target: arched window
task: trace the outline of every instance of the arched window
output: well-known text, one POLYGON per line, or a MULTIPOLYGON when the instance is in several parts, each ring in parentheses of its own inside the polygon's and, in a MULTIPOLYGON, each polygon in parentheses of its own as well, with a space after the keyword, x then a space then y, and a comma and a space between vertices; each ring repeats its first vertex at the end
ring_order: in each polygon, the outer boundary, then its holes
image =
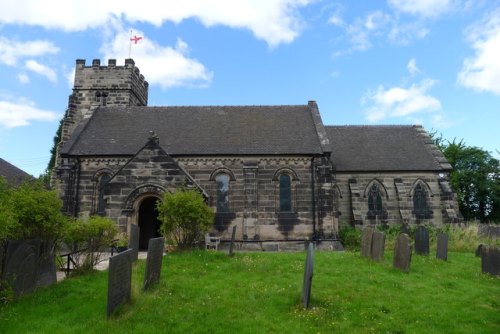
POLYGON ((111 177, 109 174, 103 174, 99 179, 97 186, 98 193, 97 208, 97 214, 103 216, 105 215, 105 205, 104 194, 105 186, 109 181, 111 177))
POLYGON ((99 103, 102 106, 106 106, 107 102, 108 93, 106 92, 97 91, 95 94, 95 101, 99 103))
POLYGON ((220 173, 215 177, 217 194, 216 196, 217 200, 216 206, 217 204, 217 212, 229 212, 229 183, 230 179, 229 175, 224 173, 220 173))
POLYGON ((414 213, 417 219, 425 219, 432 218, 432 212, 429 207, 427 199, 427 193, 424 189, 420 183, 415 186, 413 197, 413 205, 414 213))
POLYGON ((279 197, 280 203, 279 201, 280 212, 291 212, 292 210, 292 192, 291 177, 287 174, 281 174, 279 177, 279 197))
POLYGON ((368 211, 367 216, 369 219, 384 218, 386 217, 386 213, 383 208, 382 195, 378 185, 374 183, 370 188, 367 195, 368 199, 368 211))

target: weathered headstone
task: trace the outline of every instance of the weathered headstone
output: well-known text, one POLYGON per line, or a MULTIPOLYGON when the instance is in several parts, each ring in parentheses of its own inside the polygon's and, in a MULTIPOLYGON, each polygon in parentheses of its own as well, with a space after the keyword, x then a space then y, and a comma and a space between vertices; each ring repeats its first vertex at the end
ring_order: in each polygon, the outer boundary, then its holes
POLYGON ((57 283, 57 279, 55 259, 55 255, 52 248, 52 244, 47 242, 41 242, 40 253, 39 253, 37 273, 37 286, 48 286, 57 283))
POLYGON ((373 260, 377 261, 381 261, 384 259, 385 237, 384 232, 374 231, 372 236, 371 257, 373 260))
POLYGON ((477 257, 481 257, 482 255, 483 250, 488 246, 484 244, 480 244, 477 248, 475 252, 475 256, 477 257))
POLYGON ((481 256, 481 265, 483 273, 487 273, 493 275, 500 275, 500 247, 494 246, 488 246, 483 248, 481 256))
POLYGON ((361 255, 365 257, 371 257, 371 246, 372 242, 373 230, 371 227, 366 227, 362 230, 361 241, 361 255))
POLYGON ((25 240, 21 241, 8 241, 2 278, 8 282, 12 288, 15 294, 19 295, 25 293, 31 292, 35 289, 37 281, 38 263, 40 247, 40 240, 25 240))
POLYGON ((396 240, 394 252, 393 265, 394 268, 405 272, 408 272, 410 268, 412 251, 409 236, 406 234, 400 234, 396 240))
POLYGON ((231 243, 230 242, 229 256, 233 256, 234 245, 236 230, 236 225, 234 225, 232 230, 231 243))
POLYGON ((428 231, 424 226, 420 225, 415 232, 415 253, 421 255, 428 255, 429 253, 429 236, 428 231))
POLYGON ((153 238, 149 240, 144 281, 144 285, 143 287, 145 291, 151 286, 158 283, 160 279, 164 248, 164 237, 158 238, 153 238))
POLYGON ((131 257, 132 261, 136 261, 138 259, 139 239, 139 229, 138 225, 132 224, 131 223, 130 228, 129 244, 127 248, 132 249, 132 253, 131 257))
POLYGON ((403 223, 402 225, 401 223, 400 232, 401 233, 408 234, 409 236, 408 224, 403 223))
POLYGON ((310 303, 310 299, 312 283, 313 273, 313 269, 314 265, 313 260, 314 244, 310 241, 308 248, 305 266, 304 278, 303 282, 302 301, 305 308, 308 308, 310 303))
POLYGON ((107 311, 108 318, 118 306, 129 301, 131 294, 131 285, 132 263, 132 249, 128 249, 128 250, 118 254, 109 258, 108 288, 107 311))
POLYGON ((442 260, 447 261, 448 249, 448 235, 443 233, 438 233, 437 238, 437 245, 436 258, 442 260))

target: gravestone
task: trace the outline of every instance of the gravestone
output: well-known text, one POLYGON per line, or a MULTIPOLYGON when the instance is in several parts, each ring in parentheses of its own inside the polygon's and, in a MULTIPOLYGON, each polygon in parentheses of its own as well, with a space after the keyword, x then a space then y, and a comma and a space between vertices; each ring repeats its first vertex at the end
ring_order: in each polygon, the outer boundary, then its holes
POLYGON ((314 244, 310 241, 308 248, 305 266, 305 268, 303 284, 302 301, 305 308, 308 308, 310 303, 310 298, 312 282, 313 274, 313 258, 314 244))
POLYGON ((39 255, 41 240, 23 240, 21 241, 8 241, 3 272, 2 279, 7 281, 16 295, 31 292, 35 289, 37 281, 39 255))
POLYGON ((483 273, 487 273, 493 275, 500 275, 500 247, 492 246, 488 246, 483 248, 481 256, 481 267, 483 273))
POLYGON ((373 230, 371 227, 366 227, 362 230, 361 241, 361 255, 365 257, 371 257, 371 246, 372 242, 373 230))
POLYGON ((371 257, 373 260, 378 261, 382 261, 384 258, 385 236, 383 232, 375 231, 374 231, 372 235, 371 257))
POLYGON ((428 255, 429 253, 429 236, 428 231, 424 226, 420 225, 415 232, 415 253, 421 255, 428 255))
POLYGON ((143 289, 146 290, 151 286, 155 284, 159 283, 162 264, 164 248, 164 237, 158 238, 153 238, 149 240, 145 272, 144 283, 143 289))
POLYGON ((402 225, 401 223, 400 232, 401 233, 407 234, 409 235, 408 225, 404 223, 402 225))
POLYGON ((410 268, 412 251, 409 236, 406 234, 400 234, 396 240, 394 252, 393 265, 394 268, 405 272, 408 272, 410 268))
POLYGON ((230 242, 229 256, 233 256, 234 245, 236 230, 236 225, 234 225, 232 230, 231 243, 230 242))
POLYGON ((478 227, 478 233, 477 233, 479 237, 488 237, 489 231, 488 225, 484 224, 479 224, 478 227))
POLYGON ((2 276, 2 272, 4 259, 5 255, 6 241, 0 240, 0 279, 2 276))
POLYGON ((108 283, 107 313, 108 318, 118 306, 129 301, 131 294, 131 285, 132 263, 132 249, 127 250, 109 258, 108 283))
POLYGON ((55 255, 52 248, 52 243, 50 243, 43 241, 40 246, 40 250, 38 262, 37 275, 37 286, 41 286, 45 287, 57 283, 57 279, 55 259, 55 255))
POLYGON ((477 248, 475 252, 475 256, 477 257, 481 257, 482 255, 483 250, 488 246, 484 244, 480 244, 477 248))
POLYGON ((132 224, 131 223, 130 228, 129 244, 127 248, 132 249, 131 257, 132 261, 136 261, 138 259, 139 239, 139 229, 138 225, 132 224))
POLYGON ((442 260, 447 261, 448 247, 448 235, 443 233, 438 233, 437 240, 437 245, 436 258, 442 260))

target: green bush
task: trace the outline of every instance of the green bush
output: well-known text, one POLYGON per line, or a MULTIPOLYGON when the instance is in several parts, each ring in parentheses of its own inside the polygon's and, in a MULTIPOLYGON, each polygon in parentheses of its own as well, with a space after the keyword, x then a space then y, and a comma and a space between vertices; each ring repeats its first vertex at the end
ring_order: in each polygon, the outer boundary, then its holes
POLYGON ((346 250, 350 250, 355 251, 360 250, 361 244, 361 229, 356 228, 351 226, 344 226, 340 228, 339 234, 342 244, 346 250))
POLYGON ((157 203, 157 207, 159 214, 159 219, 162 223, 161 228, 161 232, 165 237, 167 241, 181 248, 191 247, 196 241, 201 240, 203 236, 210 228, 213 224, 214 220, 214 214, 211 208, 207 206, 201 194, 196 191, 192 190, 181 189, 173 193, 167 192, 163 195, 163 200, 157 203))
POLYGON ((50 242, 54 242, 60 239, 63 235, 65 231, 67 223, 67 217, 61 213, 62 203, 56 191, 46 189, 41 182, 33 181, 22 183, 22 185, 18 188, 8 190, 9 199, 4 205, 10 209, 11 228, 9 232, 9 237, 20 239, 38 238, 50 242))
POLYGON ((107 249, 118 233, 118 229, 115 222, 106 218, 98 216, 93 216, 86 220, 77 220, 69 224, 67 229, 65 241, 68 245, 72 245, 73 251, 80 250, 84 250, 74 255, 75 263, 76 261, 75 272, 78 273, 92 271, 97 264, 103 260, 103 251, 107 249))

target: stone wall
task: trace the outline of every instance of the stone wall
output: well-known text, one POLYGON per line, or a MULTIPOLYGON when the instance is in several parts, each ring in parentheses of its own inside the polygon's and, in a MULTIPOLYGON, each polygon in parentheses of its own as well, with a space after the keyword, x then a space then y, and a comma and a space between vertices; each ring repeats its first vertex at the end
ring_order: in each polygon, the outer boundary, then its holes
POLYGON ((446 192, 447 181, 436 172, 386 172, 382 173, 336 173, 337 184, 340 194, 338 209, 340 213, 340 224, 346 224, 365 225, 379 223, 395 224, 400 223, 414 223, 440 225, 444 223, 453 223, 460 218, 456 201, 451 193, 446 192), (377 184, 381 190, 383 207, 387 215, 373 218, 368 218, 368 202, 367 193, 373 182, 377 184), (427 203, 432 213, 432 217, 418 219, 413 212, 413 194, 417 184, 420 184, 427 194, 427 203))

